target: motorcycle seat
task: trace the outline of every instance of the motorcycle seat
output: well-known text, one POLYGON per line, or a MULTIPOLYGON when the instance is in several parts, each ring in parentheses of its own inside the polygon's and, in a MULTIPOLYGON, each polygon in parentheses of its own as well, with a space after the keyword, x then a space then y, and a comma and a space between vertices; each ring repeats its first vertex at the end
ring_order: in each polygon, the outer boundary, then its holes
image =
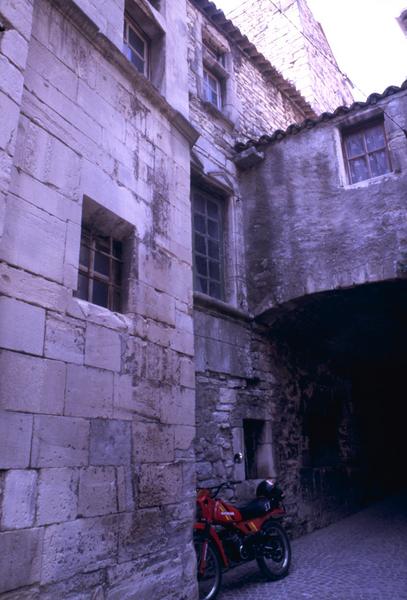
POLYGON ((247 520, 257 518, 262 516, 266 514, 270 509, 270 501, 266 498, 258 498, 253 500, 247 504, 237 508, 242 516, 243 520, 247 520))

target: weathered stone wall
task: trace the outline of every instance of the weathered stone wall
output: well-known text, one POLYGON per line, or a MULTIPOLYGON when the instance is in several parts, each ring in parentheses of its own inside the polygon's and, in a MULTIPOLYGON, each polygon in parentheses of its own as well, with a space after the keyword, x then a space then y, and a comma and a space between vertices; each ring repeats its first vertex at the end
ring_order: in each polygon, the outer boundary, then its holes
MULTIPOLYGON (((105 2, 95 18, 95 3, 79 3, 91 19, 87 19, 75 2, 52 3, 42 0, 35 2, 31 37, 32 2, 0 4, 6 31, 0 34, 3 73, 0 147, 2 154, 2 195, 7 192, 0 269, 0 371, 0 597, 11 599, 95 598, 99 599, 195 598, 195 569, 191 540, 194 509, 194 452, 195 411, 191 298, 191 259, 189 142, 179 128, 192 135, 192 129, 121 54, 99 22, 112 13, 116 22, 123 18, 122 3, 105 2), (82 208, 89 202, 97 203, 112 230, 126 231, 129 248, 126 314, 115 313, 72 297, 77 285, 82 208)), ((187 38, 170 29, 168 40, 183 54, 187 38)), ((168 4, 165 17, 177 19, 186 5, 179 1, 173 14, 168 4)), ((187 97, 186 86, 179 93, 183 103, 187 97)), ((178 65, 173 64, 172 79, 177 79, 178 65)))
POLYGON ((241 182, 246 228, 246 252, 250 309, 256 314, 293 298, 316 292, 396 277, 406 249, 404 190, 406 183, 406 137, 396 123, 402 127, 406 126, 405 114, 406 92, 401 92, 380 101, 377 108, 370 107, 354 115, 343 116, 272 144, 265 149, 266 157, 262 164, 242 175, 241 182), (347 184, 340 139, 340 128, 350 123, 360 122, 380 113, 381 106, 386 112, 384 119, 394 171, 386 175, 351 185, 347 184))
POLYGON ((287 79, 293 82, 317 113, 334 110, 337 106, 351 103, 353 99, 349 82, 343 78, 337 67, 337 63, 320 24, 316 22, 305 0, 281 0, 273 3, 268 0, 251 0, 231 14, 233 21, 264 55, 283 75, 287 79))

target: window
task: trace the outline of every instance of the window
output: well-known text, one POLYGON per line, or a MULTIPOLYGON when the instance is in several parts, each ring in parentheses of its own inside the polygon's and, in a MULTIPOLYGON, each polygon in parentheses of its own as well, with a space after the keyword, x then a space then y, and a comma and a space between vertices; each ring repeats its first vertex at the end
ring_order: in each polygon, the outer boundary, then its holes
POLYGON ((359 126, 359 127, 343 131, 343 143, 345 160, 349 182, 355 183, 382 175, 391 171, 390 159, 384 127, 383 121, 376 121, 376 122, 359 126))
POLYGON ((218 79, 211 73, 207 70, 205 68, 203 73, 204 77, 204 100, 214 105, 218 110, 222 110, 222 97, 221 84, 219 79, 218 79))
POLYGON ((78 290, 75 296, 114 311, 120 311, 122 304, 122 264, 123 250, 122 243, 109 236, 102 236, 85 227, 82 226, 78 279, 78 290))
POLYGON ((195 189, 192 194, 193 212, 193 237, 194 259, 194 287, 198 291, 218 299, 223 299, 224 295, 223 272, 223 221, 224 203, 222 199, 214 195, 195 189))
POLYGON ((130 17, 126 14, 124 21, 124 34, 123 38, 124 46, 124 52, 128 58, 140 73, 149 78, 149 44, 148 40, 130 17))

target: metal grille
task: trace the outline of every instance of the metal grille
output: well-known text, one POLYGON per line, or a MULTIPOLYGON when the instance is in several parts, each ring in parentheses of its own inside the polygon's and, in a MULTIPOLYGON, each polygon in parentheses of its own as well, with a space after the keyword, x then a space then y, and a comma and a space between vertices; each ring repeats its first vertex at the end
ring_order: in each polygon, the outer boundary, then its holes
POLYGON ((192 197, 193 205, 193 235, 194 257, 194 270, 195 290, 222 300, 224 296, 223 273, 223 201, 215 196, 195 190, 192 197))
POLYGON ((122 281, 122 258, 123 252, 122 243, 110 237, 96 234, 88 229, 82 228, 81 240, 77 297, 107 308, 114 311, 120 311, 122 303, 121 291, 122 281))

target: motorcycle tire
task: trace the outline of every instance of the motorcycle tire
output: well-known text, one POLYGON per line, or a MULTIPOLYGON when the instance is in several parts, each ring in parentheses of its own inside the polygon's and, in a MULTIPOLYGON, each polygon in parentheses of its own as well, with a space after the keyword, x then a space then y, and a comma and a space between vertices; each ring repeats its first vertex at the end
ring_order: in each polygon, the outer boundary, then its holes
POLYGON ((217 596, 221 585, 222 577, 222 569, 220 556, 215 546, 210 539, 208 543, 207 556, 207 565, 204 576, 202 576, 198 573, 198 569, 203 543, 203 537, 198 535, 194 535, 194 544, 197 560, 197 574, 199 593, 199 600, 214 600, 217 596))
POLYGON ((262 551, 262 555, 256 558, 260 570, 265 577, 270 580, 277 580, 286 576, 289 570, 291 561, 291 546, 287 535, 282 526, 275 522, 270 521, 262 528, 267 537, 265 538, 262 551))

